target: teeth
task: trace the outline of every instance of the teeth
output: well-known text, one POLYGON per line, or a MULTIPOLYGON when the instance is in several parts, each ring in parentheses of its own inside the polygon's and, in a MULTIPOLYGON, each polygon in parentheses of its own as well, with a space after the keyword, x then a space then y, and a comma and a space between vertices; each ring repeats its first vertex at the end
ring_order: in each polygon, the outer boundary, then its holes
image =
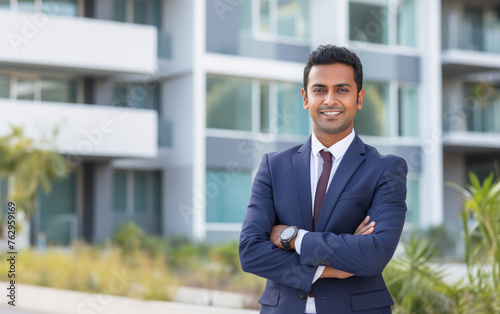
POLYGON ((331 116, 335 115, 339 115, 341 113, 339 112, 323 112, 323 114, 327 115, 331 115, 331 116))

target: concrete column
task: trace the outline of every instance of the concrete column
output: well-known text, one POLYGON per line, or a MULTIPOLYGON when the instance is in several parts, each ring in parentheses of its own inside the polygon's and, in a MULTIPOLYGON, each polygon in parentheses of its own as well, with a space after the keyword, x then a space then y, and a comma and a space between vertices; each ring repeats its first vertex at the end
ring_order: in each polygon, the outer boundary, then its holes
POLYGON ((441 12, 441 1, 427 0, 420 2, 420 12, 425 13, 425 23, 422 19, 419 24, 419 46, 422 52, 421 67, 422 78, 421 82, 420 127, 422 131, 422 167, 420 196, 421 204, 420 226, 440 225, 443 221, 443 182, 442 105, 441 36, 440 30, 441 12))
POLYGON ((93 242, 99 243, 102 242, 111 235, 113 224, 112 218, 113 194, 113 169, 110 161, 104 161, 94 163, 94 171, 93 182, 94 188, 93 195, 94 193, 93 224, 93 242))

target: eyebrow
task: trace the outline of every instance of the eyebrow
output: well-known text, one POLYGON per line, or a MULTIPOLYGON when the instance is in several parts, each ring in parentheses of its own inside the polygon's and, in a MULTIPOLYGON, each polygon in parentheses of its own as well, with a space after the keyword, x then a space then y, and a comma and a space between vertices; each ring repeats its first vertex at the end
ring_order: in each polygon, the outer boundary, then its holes
MULTIPOLYGON (((352 86, 348 83, 340 83, 333 86, 334 87, 342 87, 346 86, 350 87, 352 86)), ((328 87, 325 85, 320 83, 316 83, 311 85, 311 88, 316 87, 328 87)))

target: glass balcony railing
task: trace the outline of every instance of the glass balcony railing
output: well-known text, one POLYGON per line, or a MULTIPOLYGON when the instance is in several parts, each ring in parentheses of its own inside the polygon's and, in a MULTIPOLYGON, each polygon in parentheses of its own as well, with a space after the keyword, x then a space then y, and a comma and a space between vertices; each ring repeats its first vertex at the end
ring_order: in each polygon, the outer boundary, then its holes
POLYGON ((465 7, 463 14, 460 20, 450 15, 445 17, 443 25, 443 47, 446 49, 459 49, 486 52, 495 53, 500 53, 500 9, 485 8, 477 7, 465 7))
POLYGON ((500 133, 500 107, 500 92, 498 88, 492 87, 486 87, 479 83, 466 86, 465 91, 466 96, 464 100, 461 104, 455 104, 449 103, 444 107, 443 118, 443 126, 446 131, 461 131, 487 133, 500 133))

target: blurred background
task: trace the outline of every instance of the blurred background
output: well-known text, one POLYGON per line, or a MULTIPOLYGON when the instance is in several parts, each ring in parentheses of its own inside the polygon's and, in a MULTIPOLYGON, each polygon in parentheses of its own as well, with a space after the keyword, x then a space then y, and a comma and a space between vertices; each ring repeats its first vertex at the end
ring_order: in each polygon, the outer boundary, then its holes
MULTIPOLYGON (((74 243, 102 246, 112 240, 124 250, 130 246, 162 251, 169 257, 183 243, 221 249, 225 243, 237 241, 250 193, 252 180, 263 154, 303 143, 312 131, 308 112, 301 107, 302 70, 309 52, 321 44, 331 43, 348 47, 357 53, 364 65, 365 104, 356 116, 355 129, 364 141, 383 152, 403 156, 409 164, 406 233, 415 232, 432 239, 443 261, 463 262, 466 249, 461 216, 464 209, 463 195, 449 183, 465 188, 473 171, 481 182, 498 169, 500 153, 500 1, 492 0, 101 0, 0 0, 0 136, 7 140, 3 152, 10 150, 11 159, 2 164, 0 192, 4 221, 10 194, 17 199, 22 227, 17 244, 41 253, 52 247, 67 249, 74 243), (8 142, 27 143, 22 153, 50 151, 58 153, 44 159, 39 156, 24 165, 15 147, 8 147, 8 142), (120 232, 137 235, 129 239, 116 239, 120 232), (27 180, 11 179, 18 170, 27 180), (151 246, 148 237, 164 243, 151 246)), ((213 261, 225 257, 238 269, 237 252, 209 257, 213 261)))

